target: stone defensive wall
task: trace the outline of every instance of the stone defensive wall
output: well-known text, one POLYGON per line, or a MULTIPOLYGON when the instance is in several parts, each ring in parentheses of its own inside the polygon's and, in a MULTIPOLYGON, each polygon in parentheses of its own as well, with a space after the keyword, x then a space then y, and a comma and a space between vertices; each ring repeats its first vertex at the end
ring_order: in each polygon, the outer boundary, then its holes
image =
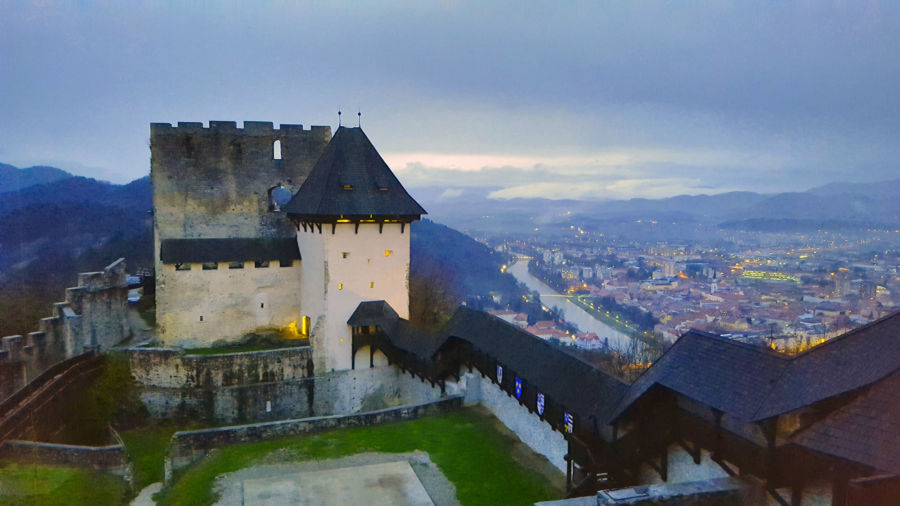
POLYGON ((165 470, 166 481, 170 482, 173 473, 204 457, 210 450, 234 444, 254 442, 285 438, 327 430, 354 427, 369 426, 416 419, 425 416, 441 414, 458 409, 463 405, 463 397, 459 394, 434 401, 348 415, 325 416, 200 430, 177 432, 173 435, 167 455, 165 470))
POLYGON ((124 446, 120 444, 99 447, 89 446, 57 444, 30 441, 8 440, 0 443, 0 459, 6 459, 18 462, 83 467, 107 472, 124 478, 130 482, 132 474, 131 467, 124 446))
POLYGON ((103 271, 78 274, 78 286, 66 289, 65 302, 54 303, 53 316, 40 320, 39 330, 25 336, 17 335, 3 337, 0 343, 0 402, 29 383, 54 364, 92 350, 105 350, 129 337, 129 327, 127 321, 127 284, 124 259, 120 259, 107 266, 103 271))
POLYGON ((257 422, 369 411, 394 406, 429 402, 442 398, 443 392, 428 382, 405 374, 395 367, 381 367, 316 374, 312 365, 312 348, 305 346, 270 350, 216 355, 189 355, 173 349, 135 348, 124 350, 128 357, 133 377, 138 385, 139 397, 153 417, 159 418, 192 419, 216 425, 257 422))
POLYGON ((246 121, 240 129, 234 121, 210 121, 208 128, 197 122, 179 122, 176 126, 166 123, 151 123, 151 178, 154 190, 155 223, 158 238, 290 237, 290 223, 277 213, 270 213, 270 190, 280 184, 293 193, 298 189, 331 138, 330 126, 314 126, 307 130, 301 125, 283 124, 276 130, 271 122, 246 121))

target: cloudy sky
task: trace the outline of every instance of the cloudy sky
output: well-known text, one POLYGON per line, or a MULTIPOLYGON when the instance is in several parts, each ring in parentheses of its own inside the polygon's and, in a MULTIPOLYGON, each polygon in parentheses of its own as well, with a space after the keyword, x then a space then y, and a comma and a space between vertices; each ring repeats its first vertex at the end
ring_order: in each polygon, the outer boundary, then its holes
POLYGON ((770 192, 803 189, 834 181, 875 181, 900 177, 900 2, 836 1, 772 2, 308 2, 218 2, 186 7, 180 2, 0 2, 0 161, 19 166, 50 164, 84 175, 122 183, 149 173, 149 122, 256 120, 336 126, 339 106, 353 125, 359 108, 364 129, 403 182, 409 186, 498 186, 495 197, 612 198, 718 192, 739 189, 770 192))

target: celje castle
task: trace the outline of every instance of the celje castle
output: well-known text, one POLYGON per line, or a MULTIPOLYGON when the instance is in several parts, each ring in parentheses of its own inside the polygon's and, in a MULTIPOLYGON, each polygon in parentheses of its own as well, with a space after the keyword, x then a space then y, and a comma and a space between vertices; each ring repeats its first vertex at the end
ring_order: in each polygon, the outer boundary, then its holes
POLYGON ((248 332, 267 327, 287 327, 310 340, 318 370, 349 370, 353 357, 348 319, 362 301, 385 300, 402 319, 408 317, 409 240, 410 224, 426 212, 405 190, 360 128, 340 127, 332 138, 330 128, 284 125, 275 130, 270 122, 245 122, 241 129, 233 122, 213 122, 206 129, 200 123, 158 124, 151 125, 151 175, 154 191, 157 315, 161 342, 188 348, 238 340, 248 332))
POLYGON ((426 211, 406 192, 361 128, 312 127, 211 121, 206 128, 201 123, 151 124, 151 139, 157 328, 155 338, 136 342, 127 291, 138 286, 121 259, 96 273, 84 273, 35 332, 0 339, 0 460, 93 468, 128 478, 132 473, 130 457, 110 424, 100 426, 116 444, 93 446, 50 443, 62 426, 77 424, 78 399, 109 364, 127 363, 126 386, 147 419, 199 422, 208 428, 174 432, 164 455, 167 486, 216 449, 235 444, 300 437, 312 432, 409 420, 478 404, 566 477, 567 495, 557 506, 625 504, 770 504, 897 505, 900 498, 900 311, 792 357, 704 332, 688 331, 631 383, 488 313, 461 306, 441 329, 425 332, 409 323, 410 228, 426 211), (215 348, 272 329, 299 342, 255 347, 215 348))

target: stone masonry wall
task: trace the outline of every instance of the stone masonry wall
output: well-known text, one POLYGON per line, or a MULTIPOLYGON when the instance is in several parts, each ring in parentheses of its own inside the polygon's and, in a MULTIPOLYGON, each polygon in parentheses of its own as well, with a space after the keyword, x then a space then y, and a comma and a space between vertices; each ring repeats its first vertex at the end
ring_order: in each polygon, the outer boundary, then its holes
POLYGON ((382 367, 325 373, 313 376, 310 347, 295 348, 208 356, 184 355, 175 350, 159 349, 127 349, 134 379, 138 382, 140 398, 155 418, 192 418, 214 424, 244 423, 327 415, 356 413, 401 405, 428 402, 442 397, 441 389, 404 374, 394 367, 382 367))
POLYGON ((307 131, 300 125, 284 124, 277 130, 271 122, 246 121, 240 129, 234 121, 211 121, 205 129, 202 123, 180 122, 174 127, 167 123, 151 123, 151 178, 154 190, 154 217, 157 240, 173 238, 284 237, 293 237, 290 223, 279 213, 269 212, 269 189, 281 183, 294 194, 306 177, 331 138, 330 126, 314 126, 307 131), (280 142, 281 159, 275 159, 274 146, 276 141, 280 142))
POLYGON ((163 265, 160 257, 161 241, 169 239, 236 238, 295 238, 297 232, 283 212, 275 212, 270 191, 280 185, 295 194, 332 137, 329 126, 314 126, 305 131, 301 125, 284 124, 275 129, 271 122, 245 122, 240 129, 234 121, 211 121, 206 128, 202 123, 180 122, 174 127, 167 123, 151 123, 151 175, 154 211, 154 244, 158 333, 164 343, 203 346, 218 339, 235 340, 252 328, 285 325, 300 318, 299 283, 299 265, 290 273, 277 268, 203 271, 195 264, 191 272, 176 272, 173 265, 163 265), (220 297, 210 298, 207 294, 220 292, 220 297), (276 158, 276 142, 280 148, 280 158, 276 158), (214 320, 200 323, 203 316, 214 320))
POLYGON ((170 481, 174 472, 200 459, 212 449, 234 444, 270 440, 326 430, 350 427, 367 426, 414 419, 424 416, 439 414, 458 409, 462 404, 462 396, 451 396, 436 401, 348 415, 339 415, 280 421, 193 431, 177 432, 172 439, 166 461, 166 482, 170 481))
POLYGON ((132 473, 124 446, 120 444, 100 447, 56 444, 27 441, 8 440, 0 443, 0 459, 6 459, 18 462, 85 467, 105 471, 130 480, 132 473))
POLYGON ((41 320, 38 331, 29 333, 26 337, 18 335, 3 337, 0 343, 0 401, 7 398, 56 363, 83 353, 89 349, 105 350, 129 337, 129 328, 127 322, 127 285, 124 259, 120 259, 98 272, 78 274, 78 286, 66 289, 66 301, 54 304, 53 316, 41 320))

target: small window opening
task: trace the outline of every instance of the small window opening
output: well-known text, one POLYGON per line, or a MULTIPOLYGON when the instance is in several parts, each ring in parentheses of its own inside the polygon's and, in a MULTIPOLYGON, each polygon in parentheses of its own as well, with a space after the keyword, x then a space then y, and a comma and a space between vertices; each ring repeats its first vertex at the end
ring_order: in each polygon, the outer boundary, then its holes
POLYGON ((279 140, 275 140, 273 144, 273 159, 277 160, 281 160, 282 158, 281 141, 279 140))
POLYGON ((202 315, 199 317, 199 321, 202 322, 204 321, 204 317, 202 315))
POLYGON ((229 269, 242 269, 244 268, 244 264, 245 263, 237 261, 239 262, 229 262, 229 269))
POLYGON ((391 250, 385 250, 385 257, 390 257, 392 255, 393 251, 391 250))
POLYGON ((264 309, 264 304, 262 301, 260 304, 260 308, 263 309, 264 309))
POLYGON ((254 263, 254 267, 257 268, 268 268, 270 262, 268 261, 255 261, 254 263))
POLYGON ((350 252, 342 252, 342 258, 347 259, 345 258, 349 258, 350 254, 350 252))
POLYGON ((378 189, 379 191, 383 191, 384 192, 388 191, 388 187, 386 186, 379 186, 378 189))
POLYGON ((374 288, 374 282, 370 282, 370 288, 374 288))
POLYGON ((291 260, 280 260, 279 263, 280 267, 290 267, 293 265, 293 261, 291 260))
POLYGON ((344 184, 343 187, 343 189, 348 191, 353 190, 353 186, 350 184, 344 184))
POLYGON ((218 263, 214 262, 207 262, 202 264, 202 269, 205 270, 217 270, 218 268, 218 263))
POLYGON ((338 283, 338 290, 342 290, 343 289, 343 285, 342 283, 338 283))
POLYGON ((176 263, 175 266, 176 271, 189 271, 191 267, 192 266, 188 263, 176 263))

